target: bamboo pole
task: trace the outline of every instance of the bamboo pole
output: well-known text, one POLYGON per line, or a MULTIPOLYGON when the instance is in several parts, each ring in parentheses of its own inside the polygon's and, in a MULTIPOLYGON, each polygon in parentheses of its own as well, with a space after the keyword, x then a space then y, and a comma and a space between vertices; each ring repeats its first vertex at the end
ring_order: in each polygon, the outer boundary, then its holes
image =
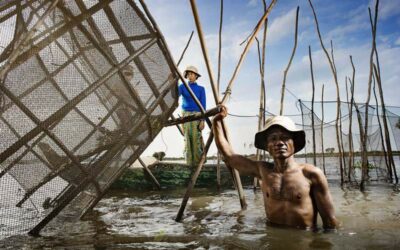
MULTIPOLYGON (((358 125, 359 128, 361 147, 363 143, 364 137, 364 132, 362 124, 362 120, 360 112, 357 104, 354 99, 355 80, 355 75, 356 71, 352 58, 352 56, 350 56, 350 60, 352 67, 352 77, 351 81, 349 78, 349 81, 351 86, 351 90, 352 102, 356 110, 358 125)), ((356 182, 358 181, 354 178, 356 182)), ((362 146, 361 148, 360 150, 362 150, 362 146)), ((363 155, 362 156, 363 158, 363 155)))
POLYGON ((322 153, 323 167, 324 175, 326 175, 325 161, 325 157, 324 140, 324 136, 323 132, 324 124, 324 83, 322 86, 321 103, 322 116, 321 117, 321 147, 322 153))
POLYGON ((166 122, 165 127, 170 126, 171 126, 197 120, 202 119, 206 117, 214 116, 220 112, 220 107, 218 106, 216 107, 206 111, 204 115, 199 113, 200 114, 194 114, 178 118, 174 119, 171 119, 166 122))
POLYGON ((312 117, 311 115, 312 127, 312 132, 313 150, 313 162, 315 167, 317 165, 316 160, 316 147, 315 128, 314 118, 315 117, 314 112, 314 103, 315 89, 314 76, 313 69, 313 65, 311 51, 311 46, 309 46, 309 52, 310 68, 312 84, 312 98, 311 109, 312 117))
POLYGON ((186 45, 183 50, 180 57, 177 62, 177 64, 178 66, 181 62, 186 52, 186 51, 188 48, 194 33, 194 31, 192 31, 186 44, 186 45))
POLYGON ((348 134, 349 146, 349 150, 348 157, 349 155, 348 166, 348 173, 347 177, 349 182, 351 183, 351 175, 353 166, 353 162, 354 154, 353 156, 354 147, 353 149, 352 128, 352 105, 353 107, 351 100, 352 97, 349 97, 348 90, 348 80, 346 76, 345 80, 346 94, 346 99, 348 104, 349 120, 349 130, 348 134))
MULTIPOLYGON (((346 174, 346 165, 345 152, 343 142, 342 123, 342 119, 341 100, 339 93, 337 98, 338 100, 337 108, 338 112, 338 117, 339 125, 338 123, 339 131, 339 144, 340 148, 339 149, 340 161, 342 162, 343 168, 342 173, 343 171, 343 181, 346 174)), ((331 47, 331 54, 332 64, 334 68, 335 73, 337 74, 336 66, 334 56, 333 44, 332 40, 330 41, 331 47)), ((337 85, 337 92, 339 88, 337 85)))
MULTIPOLYGON (((218 61, 217 80, 217 91, 219 94, 220 90, 220 85, 221 67, 222 47, 222 38, 223 10, 223 0, 220 0, 220 19, 219 26, 218 45, 218 61)), ((219 151, 217 151, 217 163, 216 167, 217 187, 219 191, 221 188, 221 168, 220 163, 221 159, 221 155, 219 151)))
MULTIPOLYGON (((365 116, 364 133, 365 131, 364 137, 365 137, 363 141, 362 164, 362 179, 360 184, 360 188, 362 191, 365 190, 365 183, 367 178, 368 164, 367 146, 368 130, 368 118, 369 114, 368 111, 371 93, 372 82, 373 68, 373 60, 374 52, 376 44, 375 40, 376 38, 376 25, 377 21, 378 11, 379 0, 377 0, 375 10, 376 10, 374 20, 374 24, 372 24, 372 46, 370 54, 370 61, 369 59, 370 68, 368 80, 368 91, 365 109, 365 116)), ((370 12, 370 7, 369 10, 370 12)))
POLYGON ((138 160, 141 165, 145 171, 150 177, 152 181, 156 186, 160 191, 161 189, 161 187, 159 183, 155 177, 152 173, 148 168, 147 166, 139 156, 138 160))
POLYGON ((286 82, 287 74, 291 65, 293 59, 296 51, 297 45, 298 26, 298 20, 299 6, 297 6, 296 14, 295 27, 295 35, 294 44, 290 58, 287 66, 285 70, 284 71, 284 77, 283 79, 281 93, 280 110, 279 114, 282 115, 283 115, 283 108, 286 82))
POLYGON ((277 0, 272 0, 269 6, 262 17, 258 22, 252 34, 249 38, 246 45, 244 50, 241 55, 239 61, 229 82, 225 92, 225 95, 220 103, 225 104, 231 93, 231 88, 234 81, 239 71, 245 57, 255 37, 258 32, 258 31, 264 23, 275 4, 276 4, 277 0))
POLYGON ((386 144, 387 146, 387 150, 389 161, 391 168, 389 169, 393 170, 393 172, 395 179, 397 185, 398 183, 398 178, 395 163, 394 165, 393 154, 391 146, 389 131, 387 123, 387 118, 385 104, 384 105, 383 91, 380 76, 377 70, 377 68, 375 64, 374 65, 374 72, 376 76, 380 95, 381 100, 381 104, 383 112, 383 116, 382 118, 384 126, 386 144))
MULTIPOLYGON (((377 69, 375 69, 375 64, 374 66, 374 70, 377 80, 378 86, 381 102, 383 119, 384 123, 384 128, 386 141, 386 145, 388 150, 389 169, 390 178, 392 179, 392 170, 395 177, 396 183, 397 184, 398 183, 398 179, 396 171, 396 167, 394 161, 391 146, 389 132, 387 124, 386 108, 385 107, 383 94, 383 90, 380 77, 381 75, 379 60, 378 52, 376 46, 376 40, 373 40, 374 44, 375 44, 373 47, 376 61, 376 65, 377 69)), ((375 20, 373 25, 371 11, 369 7, 369 14, 371 27, 373 32, 376 36, 377 18, 379 0, 377 0, 375 10, 376 15, 375 16, 375 20)))
MULTIPOLYGON (((302 120, 302 127, 305 132, 304 118, 303 107, 303 105, 301 99, 298 100, 298 101, 300 105, 301 114, 302 120)), ((305 161, 307 164, 307 149, 308 148, 304 147, 305 155, 305 161)))
POLYGON ((388 181, 392 182, 392 177, 389 169, 391 169, 391 166, 388 159, 388 154, 386 150, 385 139, 383 135, 383 130, 381 121, 380 117, 379 108, 379 104, 376 91, 376 85, 377 85, 376 81, 376 76, 374 76, 373 79, 373 92, 376 105, 376 112, 379 130, 379 133, 382 145, 383 155, 384 153, 385 164, 389 174, 389 178, 388 181))
MULTIPOLYGON (((259 64, 260 68, 259 69, 261 78, 260 87, 260 96, 258 124, 258 131, 261 131, 264 125, 265 119, 265 66, 266 44, 268 22, 268 19, 266 19, 264 25, 263 39, 262 46, 262 53, 260 53, 260 48, 258 40, 257 41, 258 46, 259 64)), ((256 149, 256 160, 259 161, 261 160, 261 153, 262 153, 260 149, 256 149)), ((259 184, 258 178, 254 176, 253 185, 254 191, 256 188, 259 184)), ((265 12, 266 10, 266 5, 265 0, 263 0, 264 10, 265 12)))
POLYGON ((321 35, 319 28, 319 25, 317 17, 313 6, 311 0, 309 0, 309 3, 311 7, 313 13, 317 31, 321 46, 328 60, 334 79, 336 87, 337 97, 337 112, 335 124, 336 130, 336 134, 337 144, 339 152, 340 162, 340 171, 341 183, 342 185, 344 180, 343 171, 342 153, 341 148, 340 137, 339 132, 342 133, 339 129, 339 122, 338 122, 340 115, 340 110, 339 106, 340 104, 340 97, 339 86, 337 78, 337 74, 335 66, 332 61, 323 43, 321 35))
MULTIPOLYGON (((199 38, 203 54, 207 69, 211 85, 215 102, 217 106, 219 103, 219 95, 212 70, 204 37, 199 17, 195 0, 190 0, 193 15, 198 33, 199 38)), ((239 172, 235 169, 234 169, 228 164, 226 164, 232 175, 233 180, 238 191, 239 195, 240 202, 242 209, 246 208, 246 204, 240 177, 239 172)), ((227 140, 230 141, 227 129, 223 121, 222 126, 227 140)))

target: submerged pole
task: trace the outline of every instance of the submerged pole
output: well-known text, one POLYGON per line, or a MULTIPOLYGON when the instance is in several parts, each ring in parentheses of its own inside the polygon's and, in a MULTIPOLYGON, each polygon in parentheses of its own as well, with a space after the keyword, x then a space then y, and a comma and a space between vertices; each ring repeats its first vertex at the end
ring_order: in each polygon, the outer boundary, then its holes
POLYGON ((313 162, 315 167, 317 165, 316 160, 316 148, 315 129, 315 125, 314 116, 315 118, 314 111, 314 103, 315 89, 314 76, 313 69, 313 65, 311 51, 311 46, 309 46, 309 54, 310 66, 312 85, 312 93, 311 112, 312 135, 313 147, 313 162))
POLYGON ((324 150, 325 152, 324 145, 324 136, 323 132, 324 124, 324 83, 322 86, 321 103, 322 116, 321 117, 321 141, 322 159, 322 163, 323 167, 324 175, 326 175, 325 160, 325 155, 324 150))
MULTIPOLYGON (((214 100, 216 105, 220 104, 219 103, 219 93, 217 89, 217 85, 215 83, 214 76, 210 62, 206 45, 199 17, 195 0, 190 0, 191 5, 196 27, 197 29, 200 42, 203 55, 206 65, 213 93, 214 100)), ((239 194, 240 203, 243 210, 247 206, 245 200, 244 195, 239 173, 236 169, 233 169, 230 165, 226 163, 226 165, 231 172, 232 173, 232 177, 239 194)), ((224 131, 225 136, 228 142, 230 141, 227 129, 224 122, 222 122, 222 127, 224 131)))

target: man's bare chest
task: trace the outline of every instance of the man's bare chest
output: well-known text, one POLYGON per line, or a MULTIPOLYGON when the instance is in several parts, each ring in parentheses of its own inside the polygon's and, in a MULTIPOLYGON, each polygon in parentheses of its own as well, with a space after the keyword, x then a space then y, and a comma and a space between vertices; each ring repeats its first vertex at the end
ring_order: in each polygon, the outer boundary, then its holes
POLYGON ((300 203, 310 198, 310 183, 303 175, 296 173, 293 174, 286 175, 282 174, 270 174, 265 176, 263 183, 263 188, 264 194, 267 199, 272 199, 278 201, 287 201, 296 203, 300 203))

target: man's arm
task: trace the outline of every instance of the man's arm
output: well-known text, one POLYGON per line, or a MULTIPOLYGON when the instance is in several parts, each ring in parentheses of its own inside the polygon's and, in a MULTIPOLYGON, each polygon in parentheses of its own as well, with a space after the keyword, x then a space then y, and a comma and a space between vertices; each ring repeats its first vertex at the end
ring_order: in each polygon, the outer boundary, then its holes
POLYGON ((332 198, 330 193, 327 180, 325 176, 321 170, 311 165, 312 170, 310 170, 311 175, 310 175, 312 183, 312 193, 315 199, 318 211, 322 219, 324 229, 336 229, 339 225, 339 221, 336 219, 333 204, 332 198))
POLYGON ((222 125, 222 121, 227 115, 227 110, 225 106, 221 106, 221 112, 214 117, 213 122, 213 131, 215 138, 215 142, 219 150, 224 157, 224 161, 225 161, 232 167, 238 170, 241 174, 246 175, 250 175, 256 177, 261 178, 258 168, 258 165, 263 164, 260 162, 258 162, 248 159, 241 155, 235 154, 231 145, 226 139, 223 130, 222 125))

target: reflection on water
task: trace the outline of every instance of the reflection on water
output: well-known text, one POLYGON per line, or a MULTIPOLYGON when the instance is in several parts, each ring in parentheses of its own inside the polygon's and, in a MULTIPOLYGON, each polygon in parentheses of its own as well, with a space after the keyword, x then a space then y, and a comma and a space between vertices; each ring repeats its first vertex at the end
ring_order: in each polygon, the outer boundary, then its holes
POLYGON ((305 231, 291 228, 272 227, 266 224, 261 191, 245 190, 248 206, 247 210, 241 211, 236 190, 227 190, 220 193, 204 189, 197 190, 190 200, 182 224, 174 221, 185 190, 138 193, 137 192, 111 193, 101 201, 85 220, 77 222, 52 222, 42 233, 42 237, 36 238, 23 235, 0 240, 0 249, 35 249, 39 248, 82 249, 367 249, 391 249, 400 246, 400 193, 388 185, 372 185, 363 193, 356 189, 343 189, 332 183, 331 188, 337 216, 343 225, 337 232, 330 233, 305 231))

